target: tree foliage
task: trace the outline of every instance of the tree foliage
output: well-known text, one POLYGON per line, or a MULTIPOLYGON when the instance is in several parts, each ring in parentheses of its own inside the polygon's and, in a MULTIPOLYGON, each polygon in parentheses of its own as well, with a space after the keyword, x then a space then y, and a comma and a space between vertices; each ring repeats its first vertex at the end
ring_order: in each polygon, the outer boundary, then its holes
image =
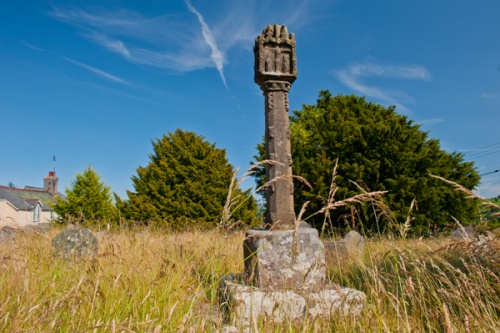
MULTIPOLYGON (((128 201, 117 200, 117 205, 125 218, 148 223, 155 222, 176 228, 190 226, 213 226, 220 220, 228 194, 231 180, 233 173, 233 168, 228 162, 225 151, 206 141, 203 137, 191 132, 183 131, 179 129, 152 142, 153 148, 153 153, 149 155, 150 161, 146 167, 138 167, 137 174, 132 177, 133 184, 135 191, 127 191, 128 201)), ((249 192, 244 192, 239 189, 234 189, 231 198, 234 202, 233 208, 237 208, 233 213, 233 219, 249 223, 254 221, 257 209, 256 202, 249 192)))
POLYGON ((115 218, 117 212, 112 202, 110 188, 100 181, 100 178, 96 171, 89 166, 82 174, 77 174, 75 179, 72 183, 70 188, 65 190, 66 197, 62 198, 56 197, 56 203, 53 208, 55 212, 59 215, 61 219, 65 220, 69 218, 73 221, 79 222, 83 224, 95 223, 101 221, 112 222, 111 219, 115 218))
MULTIPOLYGON (((338 158, 338 168, 335 182, 338 187, 335 200, 340 201, 360 193, 359 186, 366 191, 389 191, 381 199, 385 205, 346 206, 330 212, 333 227, 356 227, 356 223, 362 223, 363 227, 376 231, 384 230, 396 221, 403 222, 410 216, 412 229, 420 233, 435 229, 441 229, 453 223, 453 217, 464 223, 470 222, 476 214, 476 202, 468 199, 442 182, 428 175, 435 174, 458 183, 470 189, 478 185, 480 178, 472 162, 464 162, 462 153, 448 153, 442 150, 438 140, 428 138, 427 134, 405 116, 397 114, 394 107, 386 107, 367 101, 363 97, 339 95, 335 97, 328 91, 321 91, 316 105, 304 105, 301 111, 294 111, 290 118, 291 139, 294 173, 307 179, 313 188, 309 189, 301 183, 295 183, 295 204, 297 212, 305 201, 310 201, 306 216, 320 210, 328 197, 332 176, 332 171, 338 158), (416 199, 416 207, 410 212, 412 200, 416 199), (393 214, 387 214, 387 205, 393 214)), ((316 215, 307 221, 318 227, 322 227, 325 220, 323 216, 316 215)), ((260 143, 258 160, 265 158, 265 145, 260 143)), ((265 175, 261 171, 256 178, 258 184, 263 184, 265 175)))

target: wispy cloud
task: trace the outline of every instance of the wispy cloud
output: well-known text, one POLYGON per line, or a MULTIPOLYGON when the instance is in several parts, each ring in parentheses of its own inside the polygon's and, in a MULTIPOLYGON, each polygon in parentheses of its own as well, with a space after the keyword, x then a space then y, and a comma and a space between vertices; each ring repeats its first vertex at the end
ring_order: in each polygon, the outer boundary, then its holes
POLYGON ((88 38, 112 52, 119 54, 132 63, 160 68, 171 69, 180 72, 186 72, 208 67, 211 67, 209 62, 206 57, 200 57, 198 54, 186 52, 172 53, 165 52, 129 44, 121 40, 109 37, 103 34, 93 33, 92 35, 88 35, 88 38))
POLYGON ((42 48, 36 46, 28 42, 22 41, 21 42, 22 44, 27 47, 34 50, 42 52, 49 52, 49 51, 42 48))
POLYGON ((356 63, 348 67, 348 69, 351 74, 355 76, 364 77, 383 77, 392 78, 413 79, 430 80, 431 76, 425 68, 419 65, 382 65, 371 62, 364 63, 356 63))
POLYGON ((215 65, 226 88, 228 88, 224 74, 224 65, 226 61, 223 53, 219 49, 212 33, 209 27, 206 23, 204 18, 197 9, 193 7, 189 0, 184 0, 190 12, 197 16, 199 22, 202 28, 202 34, 205 41, 209 47, 211 51, 211 57, 215 65))
POLYGON ((172 70, 176 72, 183 72, 216 66, 211 60, 205 41, 200 40, 198 31, 181 19, 168 15, 153 17, 146 17, 139 13, 127 10, 90 12, 82 10, 65 10, 58 8, 50 14, 57 19, 80 28, 80 34, 92 42, 102 46, 109 51, 116 53, 133 63, 143 65, 172 70))
POLYGON ((139 101, 146 104, 149 104, 157 106, 162 106, 153 100, 155 99, 141 98, 132 94, 126 93, 122 91, 98 84, 94 83, 89 83, 90 86, 97 89, 107 92, 111 93, 127 98, 131 100, 139 101))
POLYGON ((431 75, 423 66, 417 65, 384 65, 376 63, 372 61, 368 61, 363 63, 354 63, 346 68, 337 71, 336 75, 341 82, 358 93, 381 100, 381 101, 396 105, 399 110, 407 114, 412 114, 412 111, 404 104, 415 104, 412 97, 398 90, 392 90, 378 86, 366 84, 363 79, 370 78, 386 78, 398 80, 402 79, 407 80, 431 80, 431 75))
POLYGON ((440 118, 427 118, 429 119, 424 119, 419 121, 420 124, 430 126, 430 125, 434 125, 440 123, 444 121, 444 119, 440 118))
POLYGON ((111 81, 123 84, 130 85, 130 83, 125 80, 111 74, 104 71, 77 61, 73 59, 65 57, 63 57, 65 60, 71 63, 86 69, 102 77, 111 81))
POLYGON ((498 94, 492 93, 482 93, 478 96, 481 98, 486 99, 493 99, 500 98, 500 94, 496 93, 498 94))
POLYGON ((79 25, 83 27, 88 26, 92 26, 96 28, 107 28, 114 27, 118 29, 125 27, 129 29, 134 29, 140 31, 143 27, 144 24, 151 24, 155 19, 146 19, 136 12, 123 9, 108 12, 94 13, 79 9, 67 10, 55 7, 53 11, 49 14, 52 16, 75 25, 79 25))
POLYGON ((223 0, 218 10, 212 11, 210 3, 200 2, 194 6, 191 0, 184 0, 186 7, 176 11, 154 16, 126 9, 92 9, 55 7, 47 14, 58 20, 77 27, 80 35, 103 48, 120 56, 132 63, 169 70, 178 73, 194 71, 207 68, 216 68, 227 89, 227 82, 225 70, 229 63, 230 52, 239 47, 251 52, 256 35, 269 23, 286 24, 291 32, 296 32, 318 22, 318 16, 326 11, 321 9, 330 2, 323 0, 291 0, 284 2, 262 2, 258 0, 237 1, 231 0, 223 0))

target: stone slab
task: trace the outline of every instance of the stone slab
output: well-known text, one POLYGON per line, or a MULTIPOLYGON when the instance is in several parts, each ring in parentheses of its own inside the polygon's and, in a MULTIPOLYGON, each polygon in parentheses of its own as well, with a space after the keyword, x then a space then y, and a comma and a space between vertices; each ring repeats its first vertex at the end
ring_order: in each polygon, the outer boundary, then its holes
POLYGON ((308 317, 312 319, 319 318, 327 318, 336 313, 358 315, 366 302, 366 296, 363 292, 349 288, 345 288, 329 283, 325 285, 323 290, 313 291, 288 290, 274 291, 267 291, 254 287, 245 285, 230 279, 222 279, 220 300, 224 323, 237 327, 243 331, 256 320, 277 323, 301 321, 308 317))
POLYGON ((268 290, 289 289, 313 289, 317 286, 324 285, 326 276, 325 251, 323 244, 319 238, 317 230, 312 228, 298 228, 293 230, 248 230, 244 242, 244 259, 246 279, 247 284, 268 290))

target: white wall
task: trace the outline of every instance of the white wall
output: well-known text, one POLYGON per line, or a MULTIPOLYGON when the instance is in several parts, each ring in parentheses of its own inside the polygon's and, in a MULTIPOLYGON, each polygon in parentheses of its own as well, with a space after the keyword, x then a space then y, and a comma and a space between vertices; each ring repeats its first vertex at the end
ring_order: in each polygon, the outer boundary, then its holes
POLYGON ((32 222, 32 211, 27 211, 19 210, 7 201, 5 200, 0 200, 0 229, 4 226, 9 226, 15 228, 24 227, 28 225, 35 225, 38 223, 47 223, 51 221, 50 217, 52 213, 47 211, 42 211, 40 215, 40 222, 32 222))

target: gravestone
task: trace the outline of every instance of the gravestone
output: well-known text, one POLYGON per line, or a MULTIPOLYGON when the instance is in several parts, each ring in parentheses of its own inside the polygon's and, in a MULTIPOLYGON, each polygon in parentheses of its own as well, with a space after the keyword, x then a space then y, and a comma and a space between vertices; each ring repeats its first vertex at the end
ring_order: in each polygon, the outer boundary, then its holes
POLYGON ((255 81, 260 87, 265 97, 265 136, 267 159, 274 162, 266 164, 266 175, 268 183, 266 194, 266 225, 271 225, 270 229, 248 230, 244 242, 244 273, 240 275, 231 274, 221 279, 220 294, 220 303, 225 322, 233 324, 233 328, 226 326, 227 331, 237 328, 243 331, 251 330, 252 321, 259 318, 279 323, 288 320, 302 320, 305 316, 318 317, 329 317, 333 312, 358 313, 361 309, 366 298, 364 293, 348 288, 343 288, 328 281, 326 277, 324 245, 319 238, 318 231, 307 224, 296 220, 294 211, 293 194, 292 162, 288 111, 289 107, 288 94, 292 84, 297 77, 296 46, 294 35, 288 34, 287 27, 280 25, 268 25, 257 38, 254 46, 255 60, 255 81))
POLYGON ((11 227, 7 226, 5 226, 0 229, 0 243, 2 243, 13 242, 16 238, 16 230, 11 227))
POLYGON ((342 240, 338 241, 327 241, 323 243, 325 247, 326 254, 325 256, 328 264, 333 264, 340 260, 345 260, 350 258, 348 257, 358 256, 363 254, 366 244, 366 243, 362 235, 355 231, 349 231, 342 240))
POLYGON ((52 244, 55 249, 56 254, 68 259, 73 258, 77 258, 96 255, 98 251, 98 242, 96 238, 89 229, 83 228, 69 228, 62 231, 52 240, 52 244))

